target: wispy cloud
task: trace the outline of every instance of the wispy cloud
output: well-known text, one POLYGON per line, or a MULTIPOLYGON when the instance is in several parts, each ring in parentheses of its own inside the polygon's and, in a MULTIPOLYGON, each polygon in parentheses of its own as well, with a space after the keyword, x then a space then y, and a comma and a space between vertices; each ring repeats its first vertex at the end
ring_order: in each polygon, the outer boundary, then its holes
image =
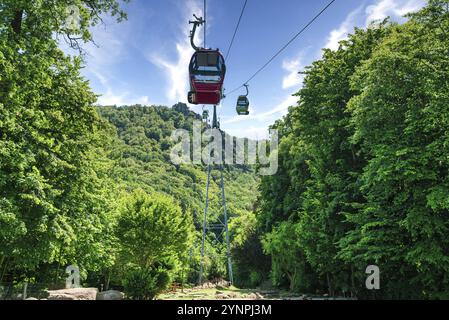
POLYGON ((119 106, 140 104, 143 105, 150 105, 149 96, 144 96, 138 97, 134 96, 128 92, 117 93, 111 88, 110 81, 109 77, 105 75, 100 71, 94 69, 90 71, 99 81, 103 87, 106 93, 100 93, 97 103, 98 105, 107 106, 115 105, 119 106))
POLYGON ((254 140, 258 140, 269 139, 269 131, 267 126, 249 126, 251 127, 246 127, 234 128, 226 129, 226 133, 227 133, 234 137, 242 138, 246 138, 254 140))
POLYGON ((361 6, 350 13, 339 27, 331 31, 327 39, 327 43, 324 47, 332 50, 337 50, 339 47, 339 42, 347 38, 348 35, 353 29, 356 24, 356 19, 362 12, 363 7, 361 6))
MULTIPOLYGON (((223 124, 234 124, 242 122, 254 121, 272 123, 277 119, 287 114, 290 106, 294 106, 298 103, 298 98, 289 94, 284 99, 279 102, 276 106, 268 108, 256 108, 252 105, 250 105, 250 115, 245 117, 239 116, 235 116, 224 121, 223 124), (265 112, 259 112, 256 110, 266 110, 270 110, 265 112)), ((297 56, 297 58, 283 60, 282 68, 288 73, 282 78, 282 89, 291 91, 292 88, 299 89, 303 82, 304 76, 298 73, 304 68, 303 59, 308 48, 301 51, 297 56)), ((268 134, 267 126, 264 127, 265 133, 263 136, 268 134)), ((248 128, 245 127, 245 132, 252 130, 252 127, 248 128)), ((262 130, 258 130, 259 133, 262 130)))
MULTIPOLYGON (((128 22, 117 24, 114 19, 104 14, 103 18, 104 24, 100 24, 93 28, 92 32, 95 43, 91 43, 85 44, 83 48, 86 53, 86 63, 88 68, 82 70, 89 79, 97 79, 100 85, 96 90, 99 95, 97 105, 115 105, 119 106, 140 104, 145 105, 150 105, 150 100, 148 96, 138 96, 134 95, 127 90, 117 89, 124 85, 123 81, 114 76, 113 69, 127 58, 129 53, 127 47, 128 37, 132 29, 128 22)), ((66 47, 65 51, 70 54, 74 54, 66 47)))
POLYGON ((150 105, 149 97, 147 96, 138 97, 134 97, 127 92, 120 94, 116 94, 109 88, 106 93, 102 95, 98 98, 98 105, 107 106, 126 106, 139 104, 142 105, 150 105))
POLYGON ((96 44, 90 43, 87 45, 86 49, 89 68, 99 69, 105 66, 116 64, 126 57, 127 53, 125 39, 123 39, 123 35, 126 30, 126 28, 117 29, 120 27, 112 23, 104 22, 107 24, 101 24, 94 28, 93 33, 93 37, 96 44), (120 30, 120 32, 116 31, 120 30))
POLYGON ((304 79, 303 75, 299 74, 299 71, 305 67, 302 63, 302 56, 301 54, 299 58, 288 60, 284 60, 282 65, 283 69, 287 71, 288 73, 283 79, 282 83, 282 87, 284 90, 289 89, 293 87, 297 87, 301 85, 304 79))
POLYGON ((245 117, 241 116, 235 116, 227 120, 223 121, 223 124, 231 124, 241 122, 254 120, 261 121, 272 121, 277 118, 279 118, 287 114, 289 106, 295 106, 298 101, 298 97, 290 95, 277 105, 269 111, 261 113, 250 113, 250 115, 245 117))
POLYGON ((367 6, 362 5, 350 13, 340 25, 329 33, 325 47, 334 50, 338 49, 340 41, 347 39, 349 33, 353 31, 353 28, 357 26, 362 27, 367 27, 371 22, 384 19, 390 16, 395 20, 402 20, 402 17, 408 13, 416 11, 423 7, 426 3, 426 0, 377 0, 374 4, 367 6))
MULTIPOLYGON (((148 56, 150 62, 163 70, 167 79, 166 96, 170 103, 175 103, 179 101, 186 102, 187 98, 187 93, 189 85, 188 78, 188 69, 187 67, 194 52, 190 45, 189 34, 187 26, 187 22, 192 19, 192 13, 202 15, 202 9, 198 0, 189 0, 185 2, 183 10, 186 14, 180 19, 181 23, 179 27, 182 31, 183 37, 177 41, 175 46, 176 50, 176 59, 169 59, 166 54, 160 53, 153 53, 148 56)), ((196 42, 199 43, 203 42, 202 32, 197 32, 196 42)))
POLYGON ((221 122, 226 126, 225 131, 231 135, 242 138, 247 138, 256 140, 267 139, 269 138, 269 126, 276 120, 287 114, 289 107, 297 105, 298 97, 294 96, 289 96, 283 100, 276 106, 269 111, 261 113, 252 113, 248 116, 235 116, 230 119, 221 122), (250 125, 254 122, 259 122, 261 125, 250 125), (245 125, 240 124, 242 121, 245 125), (246 125, 246 123, 250 124, 246 125))
POLYGON ((425 5, 427 1, 423 0, 380 0, 374 4, 367 7, 365 12, 366 14, 366 25, 369 25, 372 21, 385 19, 386 17, 391 16, 397 18, 401 17, 410 12, 413 12, 418 10, 425 5))
POLYGON ((170 103, 174 103, 179 101, 186 102, 189 83, 188 82, 188 71, 186 66, 189 64, 191 56, 193 53, 193 49, 191 48, 189 43, 176 43, 176 49, 178 57, 176 61, 170 61, 165 57, 158 54, 154 54, 150 57, 150 61, 164 71, 167 79, 166 96, 170 103))

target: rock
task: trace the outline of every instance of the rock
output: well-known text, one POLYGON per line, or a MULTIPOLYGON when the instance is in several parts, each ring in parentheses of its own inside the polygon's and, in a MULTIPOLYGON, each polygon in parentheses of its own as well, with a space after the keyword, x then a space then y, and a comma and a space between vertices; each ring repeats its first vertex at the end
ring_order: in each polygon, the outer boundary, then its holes
POLYGON ((50 293, 50 297, 49 295, 48 300, 77 300, 75 296, 63 293, 50 293))
POLYGON ((231 299, 237 299, 238 297, 239 296, 235 293, 233 292, 229 292, 231 293, 228 293, 228 297, 231 299))
POLYGON ((255 293, 250 293, 252 294, 247 295, 247 298, 251 300, 257 300, 257 297, 255 293))
POLYGON ((228 282, 223 280, 219 282, 216 285, 217 289, 219 287, 224 288, 228 288, 232 285, 228 282))
POLYGON ((264 297, 259 293, 252 293, 248 295, 247 294, 246 298, 252 300, 264 300, 264 297))
POLYGON ((233 292, 225 292, 217 291, 215 295, 215 298, 218 300, 222 300, 237 299, 239 297, 237 293, 233 292))
POLYGON ((39 299, 32 297, 31 297, 24 300, 34 301, 39 299))
POLYGON ((97 295, 96 300, 124 300, 124 293, 114 290, 108 290, 110 291, 99 292, 97 295))
POLYGON ((98 289, 96 288, 76 288, 72 289, 54 290, 47 292, 49 293, 48 300, 96 300, 98 289))

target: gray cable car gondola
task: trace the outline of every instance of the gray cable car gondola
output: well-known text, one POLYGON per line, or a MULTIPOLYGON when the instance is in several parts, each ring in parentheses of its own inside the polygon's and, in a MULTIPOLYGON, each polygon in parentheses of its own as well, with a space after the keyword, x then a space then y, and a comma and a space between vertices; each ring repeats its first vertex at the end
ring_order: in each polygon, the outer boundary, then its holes
POLYGON ((247 93, 248 94, 239 96, 237 103, 236 110, 238 115, 249 115, 249 101, 247 97, 249 93, 247 84, 246 84, 244 85, 247 91, 247 93))
POLYGON ((209 116, 209 114, 208 110, 203 110, 202 117, 203 120, 207 121, 209 116))

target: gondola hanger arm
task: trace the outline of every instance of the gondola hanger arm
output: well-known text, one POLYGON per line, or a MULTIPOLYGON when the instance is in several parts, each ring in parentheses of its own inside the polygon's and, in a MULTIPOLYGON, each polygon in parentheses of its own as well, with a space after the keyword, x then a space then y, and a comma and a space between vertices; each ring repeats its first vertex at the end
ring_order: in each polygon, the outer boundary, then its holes
POLYGON ((194 40, 196 32, 197 27, 202 25, 206 22, 205 21, 202 17, 197 17, 195 14, 193 15, 196 20, 194 21, 189 21, 189 24, 193 24, 193 28, 191 32, 190 33, 190 40, 192 48, 196 51, 198 51, 201 49, 195 45, 194 40))

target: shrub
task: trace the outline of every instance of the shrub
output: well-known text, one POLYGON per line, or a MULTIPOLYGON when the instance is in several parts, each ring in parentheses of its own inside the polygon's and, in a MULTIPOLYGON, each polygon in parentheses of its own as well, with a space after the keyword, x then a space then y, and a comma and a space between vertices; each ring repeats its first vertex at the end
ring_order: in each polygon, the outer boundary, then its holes
POLYGON ((161 268, 155 269, 151 269, 135 268, 130 271, 125 275, 124 284, 124 288, 127 298, 135 300, 152 300, 155 296, 161 292, 166 289, 170 282, 170 277, 167 270, 161 268))

